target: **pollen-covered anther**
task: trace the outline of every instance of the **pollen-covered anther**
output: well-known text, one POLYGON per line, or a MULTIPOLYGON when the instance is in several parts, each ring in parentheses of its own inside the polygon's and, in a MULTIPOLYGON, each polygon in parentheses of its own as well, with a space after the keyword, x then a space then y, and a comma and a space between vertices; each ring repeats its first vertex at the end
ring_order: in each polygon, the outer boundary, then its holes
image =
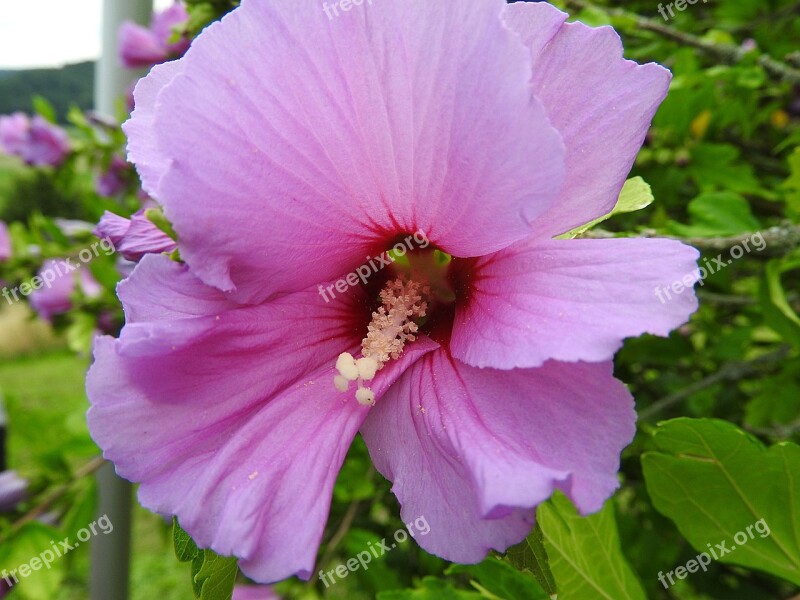
POLYGON ((365 381, 369 381, 373 379, 379 368, 378 362, 373 357, 363 357, 356 360, 356 364, 360 378, 365 381))
POLYGON ((356 392, 356 398, 359 403, 364 406, 374 406, 375 402, 375 396, 373 391, 369 388, 359 388, 356 392))
POLYGON ((355 358, 349 353, 346 352, 339 355, 336 364, 336 369, 342 377, 348 381, 354 381, 358 379, 359 373, 355 358))
POLYGON ((372 316, 372 320, 368 327, 367 337, 362 340, 362 356, 373 358, 378 365, 378 371, 388 360, 399 358, 403 351, 405 343, 416 339, 415 335, 418 331, 418 324, 412 319, 426 317, 428 304, 424 299, 430 294, 429 286, 415 281, 398 278, 387 283, 380 295, 383 305, 372 316))
POLYGON ((387 283, 379 295, 383 305, 372 315, 367 335, 362 341, 362 358, 355 359, 350 353, 343 353, 337 358, 336 369, 339 374, 334 379, 335 388, 342 392, 348 390, 350 381, 357 381, 356 400, 363 405, 374 405, 375 399, 374 392, 363 384, 372 380, 380 369, 391 359, 398 359, 402 354, 406 342, 415 341, 419 326, 413 319, 426 317, 428 305, 424 298, 430 294, 429 285, 399 278, 387 283))

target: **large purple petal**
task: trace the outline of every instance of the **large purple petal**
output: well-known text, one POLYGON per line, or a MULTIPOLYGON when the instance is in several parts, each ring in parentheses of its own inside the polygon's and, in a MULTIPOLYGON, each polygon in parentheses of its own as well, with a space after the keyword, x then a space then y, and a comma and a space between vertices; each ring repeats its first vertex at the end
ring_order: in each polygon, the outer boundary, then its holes
POLYGON ((670 72, 655 63, 640 65, 623 59, 623 49, 618 34, 610 27, 591 28, 581 23, 562 23, 567 15, 546 3, 517 2, 509 5, 504 20, 519 34, 532 51, 534 92, 544 105, 549 118, 560 133, 567 149, 567 176, 556 203, 534 223, 537 237, 553 237, 608 213, 613 207, 640 148, 656 110, 666 95, 671 77, 670 72))
POLYGON ((425 516, 431 532, 416 539, 424 549, 454 562, 473 563, 482 560, 490 548, 502 551, 521 540, 530 531, 535 508, 557 488, 565 491, 583 514, 599 510, 618 485, 616 476, 621 450, 631 441, 636 427, 632 399, 624 385, 612 377, 612 364, 549 362, 537 369, 502 371, 470 367, 449 357, 444 349, 425 356, 404 373, 366 420, 361 430, 377 469, 393 482, 393 490, 401 504, 403 520, 425 516))
POLYGON ((454 0, 367 3, 330 18, 317 0, 291 2, 244 0, 242 7, 205 31, 181 61, 181 71, 160 94, 144 93, 157 83, 140 84, 136 111, 126 130, 131 140, 131 161, 144 166, 145 188, 162 203, 181 240, 182 256, 203 281, 251 301, 338 277, 385 247, 397 234, 422 230, 439 247, 457 256, 477 256, 506 246, 530 233, 529 222, 547 208, 562 182, 563 145, 531 91, 529 52, 500 20, 505 4, 500 0, 469 2, 454 0))
POLYGON ((697 250, 673 240, 659 239, 551 240, 535 241, 531 239, 476 261, 468 301, 457 310, 451 342, 452 355, 471 365, 504 369, 538 366, 550 359, 569 361, 609 361, 625 339, 647 333, 663 336, 684 323, 697 308, 697 301, 692 287, 699 277, 697 250), (676 282, 685 290, 668 297, 661 291, 676 282))
POLYGON ((166 88, 181 71, 183 67, 183 61, 173 61, 160 64, 152 68, 147 77, 140 79, 134 90, 134 102, 135 106, 134 117, 123 124, 123 129, 128 139, 128 161, 135 164, 142 181, 143 190, 152 196, 156 195, 160 180, 171 160, 161 152, 155 133, 155 111, 158 106, 157 98, 160 92, 166 88))
MULTIPOLYGON (((139 497, 143 505, 159 513, 176 514, 181 523, 200 545, 238 558, 245 574, 263 583, 295 575, 310 576, 328 513, 333 484, 349 445, 369 409, 357 404, 352 392, 341 394, 333 387, 335 357, 342 351, 355 351, 358 342, 351 315, 356 300, 346 296, 326 305, 314 290, 295 294, 261 306, 237 306, 222 293, 201 283, 184 267, 161 256, 147 255, 120 289, 128 320, 119 340, 99 338, 87 384, 91 407, 88 417, 91 433, 122 476, 141 483, 139 497)), ((437 347, 424 339, 413 345, 402 359, 379 373, 372 386, 378 397, 418 355, 437 347)))

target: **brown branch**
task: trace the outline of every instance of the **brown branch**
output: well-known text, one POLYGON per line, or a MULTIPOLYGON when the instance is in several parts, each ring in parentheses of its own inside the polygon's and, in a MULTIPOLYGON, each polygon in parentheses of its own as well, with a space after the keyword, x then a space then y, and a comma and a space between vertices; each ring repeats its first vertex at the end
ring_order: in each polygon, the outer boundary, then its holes
POLYGON ((26 524, 35 520, 46 512, 60 499, 69 491, 76 482, 92 474, 105 464, 105 459, 101 456, 97 456, 77 470, 69 481, 55 488, 33 508, 24 515, 11 526, 11 533, 15 533, 26 524))
POLYGON ((759 372, 762 367, 771 365, 780 362, 790 354, 790 346, 784 345, 774 351, 751 360, 733 362, 725 364, 716 372, 682 389, 672 393, 657 401, 640 412, 638 417, 642 421, 648 420, 663 411, 682 402, 697 393, 718 383, 726 381, 737 381, 759 372))
POLYGON ((739 296, 715 293, 702 290, 697 290, 696 293, 699 299, 702 301, 714 304, 732 306, 748 306, 758 304, 758 300, 752 297, 746 296, 739 296))
MULTIPOLYGON (((709 42, 698 36, 680 31, 655 19, 644 17, 623 9, 602 7, 583 0, 565 0, 566 6, 578 9, 588 9, 603 12, 612 17, 618 17, 631 22, 639 29, 655 33, 665 38, 702 51, 717 58, 728 64, 734 64, 743 61, 749 52, 734 44, 709 42)), ((763 53, 755 61, 768 73, 779 80, 783 80, 796 84, 800 84, 800 70, 775 59, 769 55, 763 53)))
MULTIPOLYGON (((682 241, 701 250, 709 252, 720 252, 729 251, 732 247, 740 246, 746 242, 751 247, 750 252, 753 256, 772 257, 781 256, 800 246, 800 225, 795 225, 788 222, 762 231, 725 237, 689 237, 667 236, 653 230, 644 230, 638 237, 650 238, 655 237, 665 237, 682 241), (763 238, 765 245, 764 250, 758 251, 753 246, 752 238, 760 234, 763 238)), ((599 229, 586 232, 579 237, 594 239, 606 239, 619 237, 619 234, 599 229)))
POLYGON ((329 563, 336 549, 347 533, 352 525, 360 505, 359 501, 354 501, 349 506, 337 530, 331 538, 327 545, 325 553, 319 562, 320 567, 323 568, 329 563))
POLYGON ((756 434, 775 439, 781 439, 783 440, 791 438, 794 434, 800 431, 800 418, 788 424, 782 425, 776 425, 771 428, 764 428, 745 425, 744 428, 749 431, 756 434))

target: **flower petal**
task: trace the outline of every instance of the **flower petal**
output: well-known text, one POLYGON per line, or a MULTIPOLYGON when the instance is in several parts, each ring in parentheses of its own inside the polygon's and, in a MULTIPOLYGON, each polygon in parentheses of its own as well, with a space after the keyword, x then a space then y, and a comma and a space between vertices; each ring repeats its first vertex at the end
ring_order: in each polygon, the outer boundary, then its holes
POLYGON ((29 482, 18 475, 16 471, 7 470, 0 472, 0 513, 8 512, 13 510, 24 500, 28 497, 29 482))
POLYGON ((179 2, 177 2, 166 9, 155 14, 152 21, 150 29, 158 42, 170 55, 182 55, 190 45, 188 40, 183 36, 179 36, 173 43, 175 37, 176 31, 181 31, 189 19, 189 15, 184 5, 179 2))
POLYGON ((505 247, 530 233, 530 221, 546 210, 563 180, 563 147, 530 88, 530 54, 500 19, 505 5, 501 0, 470 2, 455 0, 368 3, 336 18, 315 0, 293 2, 244 0, 241 7, 203 33, 182 60, 182 72, 157 97, 137 98, 138 108, 129 127, 133 161, 166 174, 156 188, 146 187, 161 203, 179 235, 183 257, 202 280, 251 302, 337 277, 362 263, 366 255, 382 251, 397 235, 422 230, 435 245, 456 256, 475 256, 505 247), (158 148, 149 154, 132 151, 145 146, 158 148), (152 127, 135 124, 155 116, 152 127))
POLYGON ((102 292, 103 288, 92 275, 89 269, 73 259, 50 259, 45 261, 37 274, 38 279, 42 282, 30 292, 29 303, 40 318, 50 321, 56 316, 68 312, 73 307, 73 297, 77 290, 87 298, 97 298, 102 292))
POLYGON ((31 119, 31 124, 29 132, 29 138, 21 155, 27 164, 35 166, 51 166, 56 167, 62 164, 71 151, 71 143, 66 131, 56 125, 52 124, 38 114, 31 119))
POLYGON ((131 261, 137 261, 147 254, 172 253, 177 247, 176 242, 160 229, 146 216, 145 211, 139 211, 128 219, 106 211, 95 229, 93 233, 98 237, 108 239, 125 259, 131 261))
POLYGON ((12 255, 12 247, 11 238, 6 224, 2 221, 0 221, 0 262, 8 260, 12 255))
POLYGON ((271 586, 261 585, 236 585, 233 591, 232 600, 281 600, 281 599, 271 586))
POLYGON ((533 77, 534 93, 544 105, 550 120, 560 133, 567 149, 567 176, 558 198, 547 212, 534 223, 537 237, 554 237, 608 213, 613 207, 641 146, 655 112, 666 95, 671 77, 669 71, 653 63, 642 65, 623 59, 623 49, 618 34, 610 27, 591 28, 581 23, 565 23, 554 33, 555 26, 567 16, 547 3, 516 2, 508 6, 505 19, 509 27, 518 32, 531 50, 533 58, 533 77))
POLYGON ((474 366, 506 369, 538 366, 550 359, 569 361, 609 361, 625 339, 647 333, 663 336, 684 323, 697 308, 697 300, 691 288, 698 280, 697 250, 671 239, 609 239, 604 240, 527 240, 499 253, 476 260, 469 300, 457 311, 451 341, 451 350, 456 358, 474 366), (668 298, 657 290, 670 287, 675 281, 688 290, 668 298))
POLYGON ((632 440, 636 428, 632 399, 623 384, 612 377, 612 363, 594 364, 549 362, 537 369, 505 371, 467 367, 441 350, 426 355, 404 374, 369 415, 361 430, 377 469, 394 483, 393 490, 401 504, 403 520, 425 516, 431 532, 416 539, 427 550, 454 562, 473 563, 482 560, 490 548, 502 551, 521 540, 530 531, 536 505, 548 498, 556 488, 563 490, 584 514, 599 510, 618 485, 616 476, 621 450, 632 440))
MULTIPOLYGON (((218 290, 203 285, 184 267, 161 256, 147 255, 120 289, 129 319, 119 340, 99 337, 86 387, 92 404, 88 417, 91 434, 123 477, 140 483, 140 503, 157 512, 177 515, 182 525, 201 546, 239 557, 244 573, 263 583, 295 575, 310 576, 327 517, 333 485, 349 445, 369 409, 358 404, 351 393, 338 393, 333 386, 337 353, 357 347, 349 311, 354 300, 345 295, 336 303, 324 304, 314 290, 287 296, 263 306, 236 306, 218 290)), ((372 387, 378 397, 408 365, 436 345, 424 339, 376 377, 372 387)))
POLYGON ((156 193, 160 181, 171 161, 161 152, 154 134, 154 119, 158 95, 181 71, 184 64, 180 61, 173 61, 157 65, 151 69, 147 77, 141 78, 134 89, 134 98, 135 110, 132 118, 122 125, 128 140, 128 161, 135 165, 142 181, 142 189, 152 196, 156 193))
POLYGON ((121 25, 118 34, 119 41, 118 50, 119 61, 125 68, 148 68, 167 59, 167 49, 152 31, 145 27, 131 22, 126 22, 121 25))

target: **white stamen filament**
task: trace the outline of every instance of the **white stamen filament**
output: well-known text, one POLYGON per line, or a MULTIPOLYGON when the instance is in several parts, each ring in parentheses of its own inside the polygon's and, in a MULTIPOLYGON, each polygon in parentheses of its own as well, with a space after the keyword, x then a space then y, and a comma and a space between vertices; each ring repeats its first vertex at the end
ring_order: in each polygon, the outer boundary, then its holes
POLYGON ((367 335, 362 341, 362 357, 356 360, 350 353, 343 353, 337 358, 336 368, 339 374, 333 380, 338 391, 347 391, 350 381, 357 381, 356 399, 360 404, 372 406, 376 403, 373 391, 364 385, 364 381, 371 381, 379 370, 391 359, 398 359, 402 354, 406 342, 415 341, 418 325, 412 319, 426 317, 428 304, 422 299, 430 294, 429 286, 411 280, 407 281, 399 278, 387 283, 380 295, 383 305, 372 316, 367 335))

